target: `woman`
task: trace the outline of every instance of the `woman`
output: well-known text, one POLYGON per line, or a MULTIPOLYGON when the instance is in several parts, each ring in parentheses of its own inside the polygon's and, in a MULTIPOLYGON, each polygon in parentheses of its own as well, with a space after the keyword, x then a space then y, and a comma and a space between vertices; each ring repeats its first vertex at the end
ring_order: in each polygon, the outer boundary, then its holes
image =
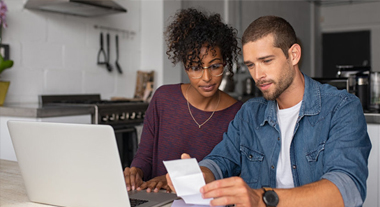
POLYGON ((136 190, 146 189, 149 193, 152 189, 156 192, 162 188, 170 191, 165 178, 166 170, 162 161, 177 159, 185 152, 200 161, 204 157, 211 152, 214 146, 222 140, 223 133, 227 130, 228 125, 242 105, 242 102, 236 100, 218 89, 221 83, 225 70, 232 72, 233 61, 237 61, 237 56, 240 51, 236 38, 236 31, 222 22, 219 14, 207 15, 194 9, 186 9, 177 13, 173 22, 168 27, 166 32, 168 49, 167 54, 174 64, 182 61, 191 83, 160 86, 156 91, 146 113, 140 145, 130 168, 123 170, 128 190, 136 190))

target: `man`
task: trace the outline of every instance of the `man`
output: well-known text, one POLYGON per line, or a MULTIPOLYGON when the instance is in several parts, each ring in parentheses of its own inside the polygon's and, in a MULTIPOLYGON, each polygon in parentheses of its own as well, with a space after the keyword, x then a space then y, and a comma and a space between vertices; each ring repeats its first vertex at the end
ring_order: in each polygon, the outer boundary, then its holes
MULTIPOLYGON (((214 198, 210 205, 263 206, 309 206, 335 206, 361 206, 366 196, 366 180, 368 176, 367 163, 371 145, 367 132, 365 119, 359 99, 353 95, 328 85, 322 85, 300 72, 298 64, 301 57, 301 49, 292 26, 283 18, 272 16, 264 16, 251 23, 244 33, 242 39, 244 61, 257 85, 265 97, 252 99, 246 102, 231 123, 221 142, 199 163, 207 184, 200 190, 204 198, 214 198)), ((188 158, 185 153, 181 158, 188 158)))

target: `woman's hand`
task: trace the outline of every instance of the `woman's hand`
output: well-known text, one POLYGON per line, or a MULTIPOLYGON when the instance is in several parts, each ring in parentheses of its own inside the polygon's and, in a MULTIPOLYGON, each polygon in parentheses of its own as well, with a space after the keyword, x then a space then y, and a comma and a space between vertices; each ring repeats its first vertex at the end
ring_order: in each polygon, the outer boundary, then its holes
POLYGON ((147 189, 147 192, 151 192, 153 189, 153 192, 157 192, 161 189, 165 189, 168 193, 172 191, 168 185, 165 175, 163 175, 154 178, 148 181, 143 183, 140 187, 137 188, 137 190, 142 190, 147 189))
POLYGON ((132 168, 127 167, 124 171, 124 176, 127 188, 128 191, 137 189, 138 188, 143 184, 143 180, 142 179, 143 175, 143 171, 139 168, 133 167, 132 168))

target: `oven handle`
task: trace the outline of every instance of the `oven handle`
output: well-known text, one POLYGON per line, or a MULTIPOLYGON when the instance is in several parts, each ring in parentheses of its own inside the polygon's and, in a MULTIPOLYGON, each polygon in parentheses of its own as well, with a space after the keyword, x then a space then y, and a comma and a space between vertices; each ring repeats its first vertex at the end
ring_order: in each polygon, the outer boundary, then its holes
POLYGON ((93 124, 99 124, 98 121, 99 116, 98 111, 98 106, 96 105, 94 105, 95 113, 93 119, 93 124))
POLYGON ((125 128, 119 129, 114 129, 115 133, 131 132, 133 132, 137 130, 133 127, 129 128, 125 128))

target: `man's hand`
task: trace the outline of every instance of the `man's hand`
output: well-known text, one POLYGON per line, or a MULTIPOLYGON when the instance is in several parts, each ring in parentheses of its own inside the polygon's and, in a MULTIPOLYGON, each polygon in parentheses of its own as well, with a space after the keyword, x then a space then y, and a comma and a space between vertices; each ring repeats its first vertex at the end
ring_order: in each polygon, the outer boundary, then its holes
MULTIPOLYGON (((173 192, 176 192, 173 185, 169 175, 167 172, 166 176, 167 184, 173 192)), ((181 159, 187 159, 191 158, 189 154, 184 153, 181 155, 181 159)))
POLYGON ((143 182, 142 179, 143 175, 143 171, 139 168, 133 167, 132 168, 127 167, 124 171, 124 176, 127 188, 128 191, 137 189, 137 188, 141 186, 143 182))
POLYGON ((155 192, 158 192, 161 188, 165 189, 168 193, 172 191, 168 185, 167 181, 165 177, 165 175, 163 175, 154 178, 144 183, 139 187, 138 186, 137 190, 142 190, 147 189, 147 192, 151 192, 153 188, 154 189, 153 191, 155 192))
POLYGON ((242 178, 238 177, 232 177, 228 178, 211 182, 202 187, 200 191, 202 194, 203 198, 214 198, 210 203, 210 205, 215 206, 220 206, 231 205, 235 204, 235 206, 240 207, 238 206, 245 207, 266 207, 262 199, 263 189, 251 189, 245 182, 242 178))

